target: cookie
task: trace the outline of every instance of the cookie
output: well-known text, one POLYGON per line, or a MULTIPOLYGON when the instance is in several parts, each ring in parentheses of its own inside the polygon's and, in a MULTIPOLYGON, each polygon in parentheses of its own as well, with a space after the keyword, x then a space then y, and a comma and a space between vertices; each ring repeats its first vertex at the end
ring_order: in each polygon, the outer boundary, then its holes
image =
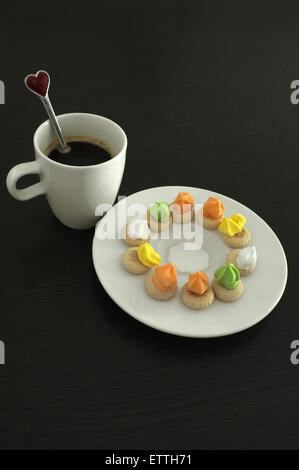
POLYGON ((129 272, 133 274, 143 274, 147 272, 150 268, 146 266, 139 260, 138 253, 138 247, 132 247, 124 252, 122 260, 124 268, 129 272))
POLYGON ((206 292, 200 295, 196 294, 193 293, 188 290, 188 283, 185 283, 181 291, 181 298, 184 304, 189 308, 197 310, 201 310, 206 308, 213 303, 214 298, 214 294, 212 289, 210 286, 206 292))
MULTIPOLYGON (((203 215, 202 217, 202 221, 204 228, 211 230, 214 230, 218 228, 222 221, 224 217, 222 214, 218 219, 213 219, 209 217, 207 217, 203 215)), ((200 220, 201 219, 199 215, 199 222, 200 220)))
POLYGON ((157 288, 153 280, 154 273, 152 271, 147 277, 145 281, 145 288, 147 293, 153 298, 160 301, 165 301, 169 300, 174 297, 175 297, 177 289, 177 286, 174 286, 170 289, 166 291, 162 291, 157 288))
POLYGON ((194 219, 195 215, 194 208, 194 200, 192 194, 187 192, 179 192, 175 200, 169 205, 169 209, 173 215, 173 222, 178 224, 189 223, 194 219))
POLYGON ((235 249, 228 253, 228 254, 226 258, 226 263, 231 263, 238 268, 239 271, 241 276, 246 276, 254 272, 256 265, 256 263, 252 264, 254 265, 252 266, 247 269, 242 269, 238 266, 237 259, 238 256, 241 250, 239 249, 235 249))
POLYGON ((170 227, 172 225, 173 221, 172 213, 170 213, 168 222, 159 222, 152 217, 151 218, 150 212, 148 209, 147 213, 147 217, 148 225, 151 231, 156 232, 161 232, 168 229, 168 227, 170 227))
MULTIPOLYGON (((150 232, 148 228, 148 236, 145 238, 130 238, 128 235, 128 228, 129 224, 132 224, 132 222, 128 222, 126 225, 125 230, 125 238, 122 240, 129 246, 134 247, 138 247, 144 243, 150 240, 150 232)), ((146 222, 147 224, 147 221, 143 221, 146 222)))
POLYGON ((171 210, 171 206, 170 205, 170 210, 172 214, 173 222, 178 224, 181 223, 181 224, 185 223, 189 223, 194 220, 195 216, 195 212, 193 206, 191 210, 192 211, 190 211, 183 213, 183 214, 174 209, 175 210, 171 210))
POLYGON ((214 279, 212 283, 212 286, 215 296, 219 299, 226 302, 231 302, 236 300, 241 297, 241 296, 243 292, 244 288, 243 284, 241 280, 239 280, 237 286, 233 289, 227 289, 221 285, 214 279))
POLYGON ((225 243, 229 246, 233 248, 242 248, 246 247, 249 243, 251 239, 251 234, 249 230, 247 228, 243 227, 241 232, 237 233, 233 236, 229 236, 223 233, 221 233, 222 238, 225 243))
MULTIPOLYGON (((225 210, 224 206, 218 198, 210 197, 204 204, 202 209, 203 225, 206 229, 214 230, 218 228, 222 221, 224 217, 223 215, 225 210)), ((201 222, 201 213, 198 214, 199 222, 201 222)))

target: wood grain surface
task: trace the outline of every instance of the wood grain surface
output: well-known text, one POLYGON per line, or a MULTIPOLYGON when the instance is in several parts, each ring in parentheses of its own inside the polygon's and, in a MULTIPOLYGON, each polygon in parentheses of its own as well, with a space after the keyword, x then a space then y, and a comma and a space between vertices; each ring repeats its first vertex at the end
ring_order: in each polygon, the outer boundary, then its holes
MULTIPOLYGON (((299 54, 298 4, 281 2, 280 8, 272 2, 243 2, 102 0, 78 2, 53 0, 42 7, 39 1, 28 0, 18 7, 10 1, 0 6, 0 78, 5 83, 6 105, 0 105, 1 231, 1 278, 0 339, 6 343, 6 364, 0 367, 0 449, 126 449, 130 448, 227 449, 299 448, 299 367, 290 363, 290 342, 299 338, 298 290, 295 277, 298 267, 298 188, 299 108, 290 103, 290 82, 299 78, 299 54), (207 188, 235 198, 255 211, 271 225, 285 248, 289 264, 289 278, 285 295, 269 317, 249 330, 230 337, 208 340, 185 339, 160 333, 138 323, 116 306, 100 285, 93 268, 91 253, 93 231, 74 231, 61 225, 51 213, 43 196, 24 203, 10 198, 5 186, 6 174, 13 165, 33 159, 32 137, 35 129, 46 117, 42 105, 24 88, 23 77, 40 69, 48 69, 52 78, 50 95, 57 114, 78 111, 96 113, 112 118, 125 129, 129 140, 127 163, 120 194, 125 195, 150 187, 164 185, 186 185, 207 188)), ((33 181, 29 178, 24 178, 23 186, 33 181)))

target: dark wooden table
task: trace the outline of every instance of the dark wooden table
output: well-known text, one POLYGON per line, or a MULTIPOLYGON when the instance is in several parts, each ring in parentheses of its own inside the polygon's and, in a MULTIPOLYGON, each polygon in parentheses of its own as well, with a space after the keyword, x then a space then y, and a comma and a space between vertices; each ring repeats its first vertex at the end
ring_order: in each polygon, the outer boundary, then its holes
MULTIPOLYGON (((0 78, 6 84, 6 105, 0 105, 1 225, 1 291, 0 336, 6 347, 6 364, 0 367, 0 448, 66 449, 187 448, 200 449, 299 448, 299 367, 290 363, 290 343, 299 337, 299 313, 295 274, 298 268, 298 188, 299 108, 290 103, 290 82, 299 78, 299 43, 298 10, 293 3, 282 3, 280 9, 271 2, 228 2, 104 0, 79 2, 55 0, 45 3, 29 0, 20 7, 10 1, 0 6, 0 78), (43 196, 26 203, 14 201, 5 190, 5 176, 14 164, 33 159, 32 134, 46 116, 38 101, 24 89, 23 79, 26 74, 44 68, 52 74, 51 97, 57 113, 82 111, 100 114, 111 118, 124 127, 129 139, 127 163, 120 194, 127 195, 145 188, 163 185, 186 185, 208 188, 235 198, 255 211, 271 225, 285 248, 289 264, 289 279, 285 295, 269 317, 248 331, 221 339, 195 340, 167 335, 146 327, 131 318, 113 303, 99 283, 92 264, 91 249, 93 231, 73 231, 60 224, 51 213, 43 196)), ((24 178, 23 186, 33 182, 32 178, 24 178)))

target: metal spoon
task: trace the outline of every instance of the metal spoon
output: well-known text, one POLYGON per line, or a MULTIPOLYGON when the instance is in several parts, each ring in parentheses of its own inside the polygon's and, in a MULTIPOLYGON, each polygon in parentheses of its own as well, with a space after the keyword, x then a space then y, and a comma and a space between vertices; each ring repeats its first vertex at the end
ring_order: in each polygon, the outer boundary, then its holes
POLYGON ((60 147, 57 149, 62 153, 68 153, 71 151, 71 147, 67 144, 64 138, 59 124, 48 95, 48 92, 50 84, 50 78, 49 73, 43 70, 39 70, 35 75, 31 74, 26 76, 24 81, 26 88, 38 96, 41 100, 44 106, 54 130, 58 140, 60 147))

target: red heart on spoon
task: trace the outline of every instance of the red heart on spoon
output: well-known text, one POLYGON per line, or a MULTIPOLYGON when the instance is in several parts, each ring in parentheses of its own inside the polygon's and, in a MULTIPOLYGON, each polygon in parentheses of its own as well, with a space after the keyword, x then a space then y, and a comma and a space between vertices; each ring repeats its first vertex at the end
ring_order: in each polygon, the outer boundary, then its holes
POLYGON ((48 91, 50 82, 50 78, 47 72, 42 70, 38 71, 34 76, 33 74, 26 76, 25 80, 25 84, 28 89, 33 92, 42 97, 46 96, 48 91))

